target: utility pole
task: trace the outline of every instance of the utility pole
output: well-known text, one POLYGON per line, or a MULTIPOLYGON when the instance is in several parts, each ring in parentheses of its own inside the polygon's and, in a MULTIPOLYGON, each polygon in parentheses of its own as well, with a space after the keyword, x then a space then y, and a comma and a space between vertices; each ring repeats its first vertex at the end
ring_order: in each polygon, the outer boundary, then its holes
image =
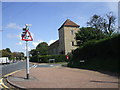
POLYGON ((22 35, 22 40, 25 41, 26 41, 26 79, 29 79, 29 58, 28 45, 28 41, 33 41, 31 34, 30 34, 28 26, 32 26, 29 24, 25 24, 26 28, 23 28, 24 33, 23 31, 22 33, 21 37, 22 35))

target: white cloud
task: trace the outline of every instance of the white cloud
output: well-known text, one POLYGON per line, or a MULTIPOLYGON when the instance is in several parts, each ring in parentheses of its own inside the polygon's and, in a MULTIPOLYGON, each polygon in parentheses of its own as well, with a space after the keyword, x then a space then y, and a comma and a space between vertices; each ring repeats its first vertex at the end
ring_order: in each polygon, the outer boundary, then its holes
MULTIPOLYGON (((28 51, 32 50, 30 49, 32 48, 28 47, 28 51)), ((26 50, 26 46, 24 49, 26 50)))
POLYGON ((23 45, 23 43, 22 42, 18 42, 18 43, 15 44, 17 45, 23 45))
POLYGON ((48 46, 49 45, 56 41, 57 40, 51 40, 48 42, 48 46))
MULTIPOLYGON (((26 57, 26 45, 25 47, 21 49, 25 50, 23 51, 26 57)), ((31 51, 31 47, 28 46, 28 51, 31 51)))
POLYGON ((7 34, 7 37, 10 38, 17 38, 19 36, 17 35, 11 34, 7 34))
POLYGON ((17 39, 18 37, 20 41, 22 39, 21 34, 23 33, 19 33, 19 35, 17 35, 17 39))
POLYGON ((39 43, 43 42, 43 40, 39 40, 35 42, 33 40, 32 44, 35 48, 39 43))
POLYGON ((21 34, 20 32, 18 35, 9 33, 8 35, 7 33, 7 37, 10 38, 15 39, 13 38, 21 40, 22 39, 21 34))
POLYGON ((15 23, 9 23, 6 27, 6 28, 17 29, 21 29, 23 28, 19 26, 15 23))
MULTIPOLYGON (((23 49, 26 53, 26 45, 23 49)), ((32 50, 31 49, 28 45, 28 51, 32 50)))

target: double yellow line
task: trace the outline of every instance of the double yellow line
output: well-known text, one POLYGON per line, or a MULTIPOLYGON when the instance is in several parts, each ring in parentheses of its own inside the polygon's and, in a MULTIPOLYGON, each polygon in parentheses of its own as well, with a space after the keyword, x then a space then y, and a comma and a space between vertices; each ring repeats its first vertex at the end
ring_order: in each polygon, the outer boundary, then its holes
POLYGON ((3 79, 5 77, 9 77, 8 76, 13 74, 19 71, 20 71, 22 70, 19 70, 15 71, 5 75, 4 76, 3 78, 0 79, 0 88, 10 88, 4 84, 3 79))
MULTIPOLYGON (((4 84, 3 79, 5 77, 7 77, 13 74, 22 70, 24 70, 22 69, 20 70, 18 70, 10 73, 3 76, 4 77, 0 79, 0 88, 10 88, 8 87, 4 84)), ((30 69, 31 69, 31 68, 30 67, 30 69)))
POLYGON ((0 84, 1 82, 0 88, 9 88, 3 83, 3 79, 4 78, 0 79, 0 84))

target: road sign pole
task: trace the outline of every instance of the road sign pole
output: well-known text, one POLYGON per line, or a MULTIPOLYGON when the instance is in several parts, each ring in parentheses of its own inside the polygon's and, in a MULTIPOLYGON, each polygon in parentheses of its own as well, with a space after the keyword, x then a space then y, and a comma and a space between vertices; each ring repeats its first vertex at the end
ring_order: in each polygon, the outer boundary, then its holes
POLYGON ((26 61, 26 78, 29 79, 29 59, 28 46, 28 41, 26 41, 26 58, 27 56, 26 61))
POLYGON ((29 26, 31 26, 31 24, 25 24, 26 27, 24 28, 23 29, 24 32, 21 34, 23 42, 24 41, 26 41, 26 79, 29 79, 29 58, 28 45, 28 41, 33 41, 33 39, 29 31, 28 25, 29 26))

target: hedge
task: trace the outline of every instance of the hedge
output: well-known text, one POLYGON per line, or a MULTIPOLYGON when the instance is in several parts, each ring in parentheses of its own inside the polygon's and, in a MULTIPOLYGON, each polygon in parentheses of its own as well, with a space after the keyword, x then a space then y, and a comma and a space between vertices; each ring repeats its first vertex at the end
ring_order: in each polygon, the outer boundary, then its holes
POLYGON ((115 71, 119 71, 118 66, 119 60, 120 62, 119 57, 120 50, 119 52, 120 41, 119 43, 120 39, 120 35, 117 36, 101 40, 97 40, 97 41, 95 40, 87 42, 85 45, 80 48, 76 49, 73 53, 73 56, 71 60, 68 65, 68 66, 73 67, 85 68, 89 69, 100 70, 113 71, 117 72, 115 71), (85 60, 85 62, 84 63, 80 63, 80 60, 85 60))
POLYGON ((38 55, 36 55, 32 57, 31 56, 30 61, 33 62, 45 63, 49 63, 49 59, 55 59, 55 62, 65 62, 69 60, 67 60, 65 55, 42 55, 44 56, 38 55))

